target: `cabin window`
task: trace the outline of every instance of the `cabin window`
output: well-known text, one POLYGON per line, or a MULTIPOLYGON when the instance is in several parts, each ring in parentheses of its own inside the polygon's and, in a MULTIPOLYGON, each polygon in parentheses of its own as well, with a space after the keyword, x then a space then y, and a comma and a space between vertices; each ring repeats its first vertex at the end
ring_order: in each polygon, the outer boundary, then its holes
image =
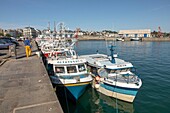
POLYGON ((58 73, 65 73, 64 68, 65 67, 55 67, 55 72, 58 73))
POLYGON ((122 69, 121 72, 126 72, 128 70, 126 69, 122 69))
POLYGON ((126 71, 130 71, 132 69, 128 68, 127 67, 126 71))
POLYGON ((66 52, 67 56, 71 56, 71 53, 68 51, 66 52))
POLYGON ((120 70, 116 70, 115 73, 120 73, 122 71, 120 70))
POLYGON ((86 71, 85 66, 83 63, 82 65, 78 65, 78 68, 79 72, 86 71))
POLYGON ((76 67, 77 66, 69 66, 71 67, 67 67, 67 72, 70 73, 76 73, 77 72, 76 67))
POLYGON ((111 70, 110 73, 115 73, 115 70, 111 70))
POLYGON ((98 75, 97 70, 97 68, 91 68, 91 72, 95 75, 98 75))
POLYGON ((74 50, 72 54, 74 55, 72 56, 76 55, 75 51, 74 50))

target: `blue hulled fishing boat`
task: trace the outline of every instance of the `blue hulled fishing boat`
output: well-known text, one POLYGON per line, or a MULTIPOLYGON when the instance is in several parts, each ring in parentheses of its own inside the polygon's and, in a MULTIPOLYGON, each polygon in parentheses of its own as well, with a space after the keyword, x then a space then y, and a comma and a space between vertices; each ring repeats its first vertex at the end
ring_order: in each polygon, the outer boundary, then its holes
POLYGON ((73 52, 74 50, 69 51, 71 52, 67 51, 61 53, 63 54, 53 60, 53 58, 49 59, 48 60, 48 64, 50 68, 50 64, 51 65, 53 69, 53 73, 50 77, 52 83, 60 87, 64 87, 68 90, 67 93, 70 93, 72 100, 76 100, 77 101, 80 96, 85 92, 87 86, 92 82, 92 78, 90 74, 87 71, 86 61, 85 59, 81 59, 77 57, 75 57, 73 58, 74 55, 69 55, 67 54, 72 54, 71 51, 73 52))

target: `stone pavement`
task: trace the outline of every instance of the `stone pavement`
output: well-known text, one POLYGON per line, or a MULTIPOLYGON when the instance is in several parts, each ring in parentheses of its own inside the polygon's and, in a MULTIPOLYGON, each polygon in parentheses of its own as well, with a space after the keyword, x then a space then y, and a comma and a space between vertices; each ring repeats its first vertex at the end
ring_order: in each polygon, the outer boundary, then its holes
POLYGON ((35 42, 32 49, 33 52, 31 57, 27 58, 25 56, 25 51, 22 43, 17 50, 17 59, 11 58, 7 58, 8 60, 0 66, 0 113, 61 113, 63 112, 58 99, 54 91, 49 78, 46 70, 41 59, 37 57, 35 53, 37 50, 37 48, 35 44, 35 42))
POLYGON ((9 57, 9 50, 7 49, 0 49, 0 66, 6 62, 9 57))

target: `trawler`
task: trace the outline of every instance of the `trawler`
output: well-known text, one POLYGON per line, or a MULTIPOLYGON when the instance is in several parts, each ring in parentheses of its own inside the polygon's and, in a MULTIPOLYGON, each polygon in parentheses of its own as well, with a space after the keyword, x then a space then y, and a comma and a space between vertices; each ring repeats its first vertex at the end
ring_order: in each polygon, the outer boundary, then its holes
POLYGON ((92 77, 87 70, 86 61, 85 59, 79 57, 75 51, 73 46, 77 40, 75 39, 71 39, 70 42, 62 35, 64 31, 65 30, 61 30, 61 35, 59 35, 59 37, 52 38, 51 42, 46 42, 41 46, 41 50, 46 59, 47 63, 46 68, 47 66, 48 73, 49 73, 52 84, 63 89, 66 89, 64 93, 69 95, 71 99, 77 101, 79 98, 85 91, 87 87, 92 81, 93 78, 92 77))
POLYGON ((103 54, 98 54, 100 53, 95 54, 85 55, 79 56, 87 60, 87 64, 89 67, 89 69, 92 74, 95 78, 93 81, 92 85, 97 91, 106 95, 112 97, 128 102, 133 102, 136 96, 138 91, 142 85, 142 81, 141 80, 137 74, 135 74, 135 69, 132 63, 124 61, 124 60, 118 58, 117 56, 118 55, 114 53, 114 47, 116 47, 112 45, 110 46, 111 54, 110 56, 103 54))

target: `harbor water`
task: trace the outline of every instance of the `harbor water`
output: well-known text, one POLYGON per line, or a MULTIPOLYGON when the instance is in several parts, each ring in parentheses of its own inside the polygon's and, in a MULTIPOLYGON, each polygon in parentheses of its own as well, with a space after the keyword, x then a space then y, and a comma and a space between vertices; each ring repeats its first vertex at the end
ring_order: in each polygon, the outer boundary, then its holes
POLYGON ((95 91, 92 87, 88 87, 87 91, 82 95, 76 104, 72 102, 66 98, 62 95, 58 95, 60 102, 65 113, 170 113, 170 49, 170 42, 146 42, 134 41, 124 42, 102 41, 78 41, 75 46, 75 49, 79 55, 90 54, 96 53, 97 49, 99 53, 110 54, 110 52, 107 46, 112 43, 116 46, 115 50, 118 54, 118 57, 127 61, 131 62, 137 69, 139 75, 142 80, 143 84, 138 93, 133 103, 129 103, 118 100, 104 95, 95 91))

